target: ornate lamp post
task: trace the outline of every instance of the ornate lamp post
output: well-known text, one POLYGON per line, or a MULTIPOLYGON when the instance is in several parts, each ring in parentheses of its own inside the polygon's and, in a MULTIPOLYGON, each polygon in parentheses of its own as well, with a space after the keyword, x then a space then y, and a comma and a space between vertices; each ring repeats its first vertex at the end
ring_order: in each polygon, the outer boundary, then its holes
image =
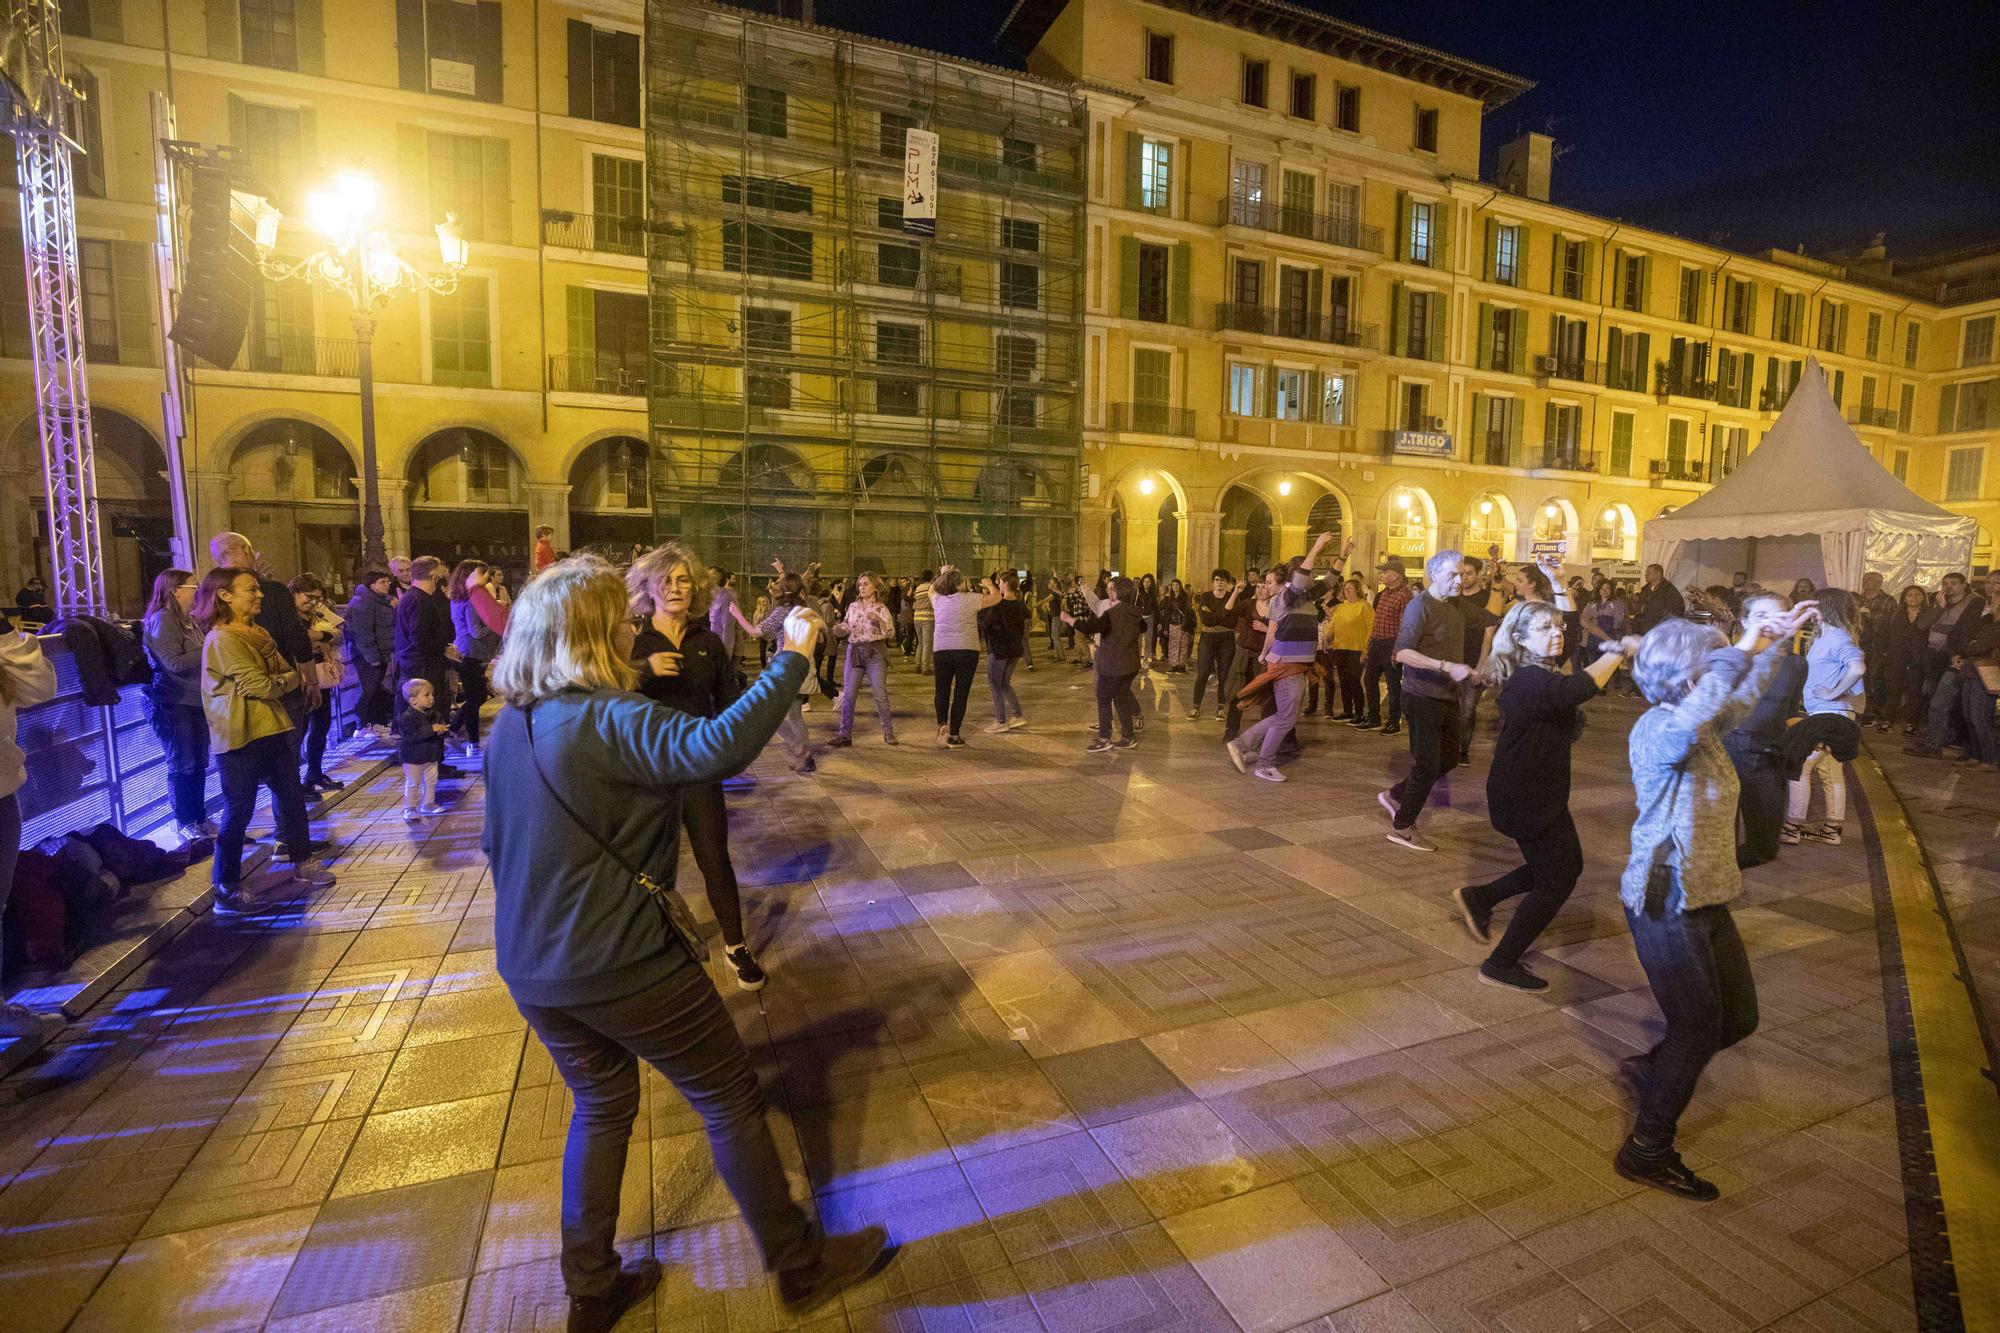
POLYGON ((443 274, 424 275, 396 254, 388 235, 377 227, 383 197, 375 181, 361 171, 341 172, 326 189, 314 192, 307 199, 308 223, 327 244, 301 260, 289 263, 274 257, 281 214, 267 203, 257 213, 256 243, 262 275, 275 282, 294 280, 315 283, 345 295, 352 306, 352 322, 357 344, 361 401, 363 498, 363 565, 386 569, 383 520, 380 504, 375 435, 372 340, 376 326, 375 311, 399 293, 426 290, 442 295, 452 292, 469 258, 469 247, 453 214, 436 226, 443 274))

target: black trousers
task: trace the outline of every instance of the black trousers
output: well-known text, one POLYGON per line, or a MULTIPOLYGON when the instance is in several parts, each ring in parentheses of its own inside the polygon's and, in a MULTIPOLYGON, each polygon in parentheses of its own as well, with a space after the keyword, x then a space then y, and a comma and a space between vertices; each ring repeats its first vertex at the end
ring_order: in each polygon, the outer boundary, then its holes
POLYGON ((199 824, 207 818, 205 787, 210 748, 210 735, 204 711, 199 705, 180 704, 155 707, 149 720, 165 751, 169 790, 176 824, 199 824))
POLYGON ((1488 959, 1498 969, 1515 966, 1569 898, 1583 870, 1583 855, 1574 821, 1566 809, 1555 822, 1531 834, 1514 838, 1524 858, 1524 864, 1490 883, 1469 887, 1465 897, 1482 910, 1490 912, 1499 902, 1526 895, 1488 959))
POLYGON ((303 748, 303 756, 307 779, 323 778, 323 761, 333 714, 334 694, 333 690, 322 690, 319 706, 306 715, 303 748))
POLYGON ((295 863, 305 859, 309 836, 308 818, 291 731, 259 738, 238 749, 216 755, 224 810, 215 850, 213 873, 215 885, 232 888, 240 882, 242 853, 246 833, 260 785, 269 788, 285 857, 295 863))
POLYGON ((1195 711, 1201 710, 1205 690, 1212 674, 1219 697, 1225 692, 1235 651, 1234 637, 1226 632, 1217 633, 1203 632, 1198 636, 1192 706, 1195 711))
POLYGON ((1406 698, 1409 745, 1414 765, 1409 775, 1389 789, 1399 808, 1394 824, 1399 830, 1413 827, 1436 781, 1460 764, 1461 747, 1458 734, 1461 716, 1457 699, 1447 700, 1412 694, 1406 698))
POLYGON ((739 887, 728 847, 728 811, 721 782, 690 785, 682 788, 680 804, 682 825, 691 853, 703 877, 706 894, 721 931, 725 945, 735 947, 745 943, 739 887))
POLYGON ((950 735, 959 735, 967 708, 970 693, 977 671, 980 655, 978 649, 951 649, 932 652, 932 665, 934 673, 934 702, 937 725, 948 726, 950 735))
POLYGON ((1352 718, 1365 717, 1366 704, 1362 695, 1363 655, 1359 650, 1337 649, 1331 653, 1339 686, 1343 715, 1352 718))
POLYGON ((1394 640, 1371 639, 1366 650, 1363 678, 1367 706, 1366 719, 1371 725, 1398 725, 1401 719, 1403 710, 1402 681, 1402 666, 1394 661, 1394 640), (1387 682, 1387 712, 1385 720, 1382 704, 1382 685, 1387 682))
POLYGON ((356 712, 357 724, 362 727, 388 725, 393 715, 386 685, 387 664, 371 664, 357 657, 353 663, 358 681, 356 712))
POLYGON ((1737 853, 1738 868, 1747 868, 1775 860, 1779 851, 1779 838, 1787 807, 1788 783, 1779 757, 1766 751, 1730 746, 1728 751, 1739 779, 1739 810, 1741 833, 1737 853))
POLYGON ((456 665, 464 697, 452 720, 452 729, 463 736, 469 744, 477 745, 480 737, 480 711, 489 696, 487 677, 488 664, 482 660, 466 657, 456 665))
POLYGON ((1131 687, 1137 672, 1126 672, 1109 675, 1099 673, 1096 678, 1096 698, 1098 714, 1098 734, 1100 738, 1109 739, 1113 714, 1115 710, 1121 738, 1130 739, 1134 736, 1134 723, 1138 713, 1138 704, 1131 687))
POLYGON ((1714 1055, 1753 1033, 1759 1020, 1754 980, 1746 953, 1726 905, 1683 911, 1679 888, 1674 889, 1657 916, 1625 910, 1635 948, 1667 1026, 1664 1038, 1645 1056, 1646 1074, 1633 1136, 1641 1148, 1659 1150, 1672 1144, 1680 1117, 1692 1097, 1702 1071, 1714 1055))

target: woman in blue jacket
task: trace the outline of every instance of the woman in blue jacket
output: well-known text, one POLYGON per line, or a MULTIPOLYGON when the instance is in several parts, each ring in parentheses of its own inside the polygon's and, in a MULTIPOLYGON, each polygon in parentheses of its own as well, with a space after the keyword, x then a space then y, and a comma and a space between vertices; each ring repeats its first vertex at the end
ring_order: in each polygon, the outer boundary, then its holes
POLYGON ((621 1270, 614 1243, 622 1175, 641 1090, 635 1061, 645 1059, 674 1084, 704 1121, 719 1174, 739 1206, 790 1315, 816 1308, 875 1267, 888 1239, 880 1226, 829 1238, 793 1200, 765 1116, 762 1092, 748 1053, 718 993, 654 895, 672 895, 678 861, 682 789, 740 773, 772 737, 804 681, 822 625, 803 608, 788 618, 782 650, 736 701, 713 718, 694 718, 635 692, 634 637, 624 582, 609 564, 587 555, 558 563, 530 582, 515 602, 492 682, 505 702, 487 741, 487 818, 482 839, 495 888, 497 969, 575 1099, 564 1158, 561 1269, 571 1301, 569 1329, 608 1330, 660 1281, 659 1265, 649 1258, 621 1270))

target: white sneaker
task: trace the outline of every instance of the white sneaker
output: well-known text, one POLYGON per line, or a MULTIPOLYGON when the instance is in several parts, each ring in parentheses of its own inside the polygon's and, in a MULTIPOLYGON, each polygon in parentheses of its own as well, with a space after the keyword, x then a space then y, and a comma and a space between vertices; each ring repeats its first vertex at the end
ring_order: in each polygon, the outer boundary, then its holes
POLYGON ((802 713, 809 713, 813 711, 811 702, 807 700, 801 700, 800 706, 802 713))
POLYGON ((949 726, 942 725, 937 728, 936 744, 937 748, 947 748, 949 741, 949 726))
POLYGON ((1245 759, 1242 753, 1234 742, 1224 742, 1224 748, 1227 756, 1240 774, 1248 772, 1245 759))
POLYGON ((986 734, 1002 734, 1010 730, 1009 724, 1004 722, 996 722, 987 726, 982 729, 986 734))
POLYGON ((1393 828, 1387 836, 1389 841, 1414 851, 1423 852, 1434 852, 1437 847, 1414 827, 1406 829, 1393 828))
POLYGON ((1274 766, 1260 766, 1254 770, 1254 776, 1259 779, 1271 782, 1282 783, 1287 780, 1284 774, 1274 766))
POLYGON ((434 803, 418 806, 415 813, 423 816, 430 817, 440 816, 445 813, 444 808, 434 803))
POLYGON ((200 824, 191 823, 179 825, 176 830, 176 835, 184 845, 203 837, 210 836, 203 832, 200 824))
POLYGON ((44 1043, 61 1031, 67 1020, 58 1012, 40 1012, 18 1002, 0 1003, 0 1035, 18 1038, 33 1038, 44 1043))
POLYGON ((1006 728, 1010 731, 1023 729, 1027 727, 1028 723, 1024 716, 1017 715, 1006 724, 1006 728))
POLYGON ((422 816, 418 808, 414 807, 405 807, 402 811, 402 816, 405 821, 412 823, 419 822, 422 816))
POLYGON ((219 825, 211 820, 204 820, 195 826, 202 836, 213 838, 219 837, 219 825))

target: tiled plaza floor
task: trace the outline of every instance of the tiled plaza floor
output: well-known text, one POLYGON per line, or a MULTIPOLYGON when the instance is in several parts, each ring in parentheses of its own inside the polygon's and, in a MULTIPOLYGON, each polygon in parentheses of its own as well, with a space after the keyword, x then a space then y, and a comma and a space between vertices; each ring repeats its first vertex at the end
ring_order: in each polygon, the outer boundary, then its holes
MULTIPOLYGON (((1150 704, 1187 677, 1151 677, 1144 743, 1130 755, 1084 755, 1088 675, 1049 664, 1022 679, 1033 728, 945 753, 928 745, 929 681, 895 674, 904 746, 886 750, 867 728, 806 779, 767 757, 732 801, 737 862, 770 987, 724 994, 767 1077, 781 1150, 831 1226, 883 1219, 903 1246, 895 1265, 807 1328, 996 1330, 1909 1329, 1916 1325, 1867 847, 1799 847, 1753 875, 1736 917, 1754 960, 1763 1026, 1713 1065, 1683 1128, 1686 1156, 1725 1190, 1721 1202, 1693 1206, 1626 1184, 1607 1163, 1628 1122, 1609 1073, 1658 1023, 1612 891, 1631 815, 1622 739, 1635 705, 1601 702, 1579 752, 1575 807, 1589 863, 1582 886, 1530 961, 1553 985, 1543 998, 1475 985, 1475 947, 1447 911, 1450 887, 1503 870, 1513 852, 1484 822, 1484 754, 1441 789, 1431 857, 1390 846, 1372 794, 1406 761, 1401 743, 1314 719, 1283 787, 1239 777, 1220 756, 1217 725, 1150 704)), ((0 1324, 11 1330, 525 1330, 563 1327, 555 1219, 567 1096, 495 976, 476 783, 434 828, 406 829, 387 773, 336 811, 338 886, 273 924, 200 921, 0 1093, 0 1324)), ((623 1243, 667 1264, 661 1293, 625 1329, 760 1330, 785 1326, 688 1107, 650 1070, 624 1194, 623 1243)), ((1996 946, 1990 795, 1952 844, 1989 973, 1996 946)))

